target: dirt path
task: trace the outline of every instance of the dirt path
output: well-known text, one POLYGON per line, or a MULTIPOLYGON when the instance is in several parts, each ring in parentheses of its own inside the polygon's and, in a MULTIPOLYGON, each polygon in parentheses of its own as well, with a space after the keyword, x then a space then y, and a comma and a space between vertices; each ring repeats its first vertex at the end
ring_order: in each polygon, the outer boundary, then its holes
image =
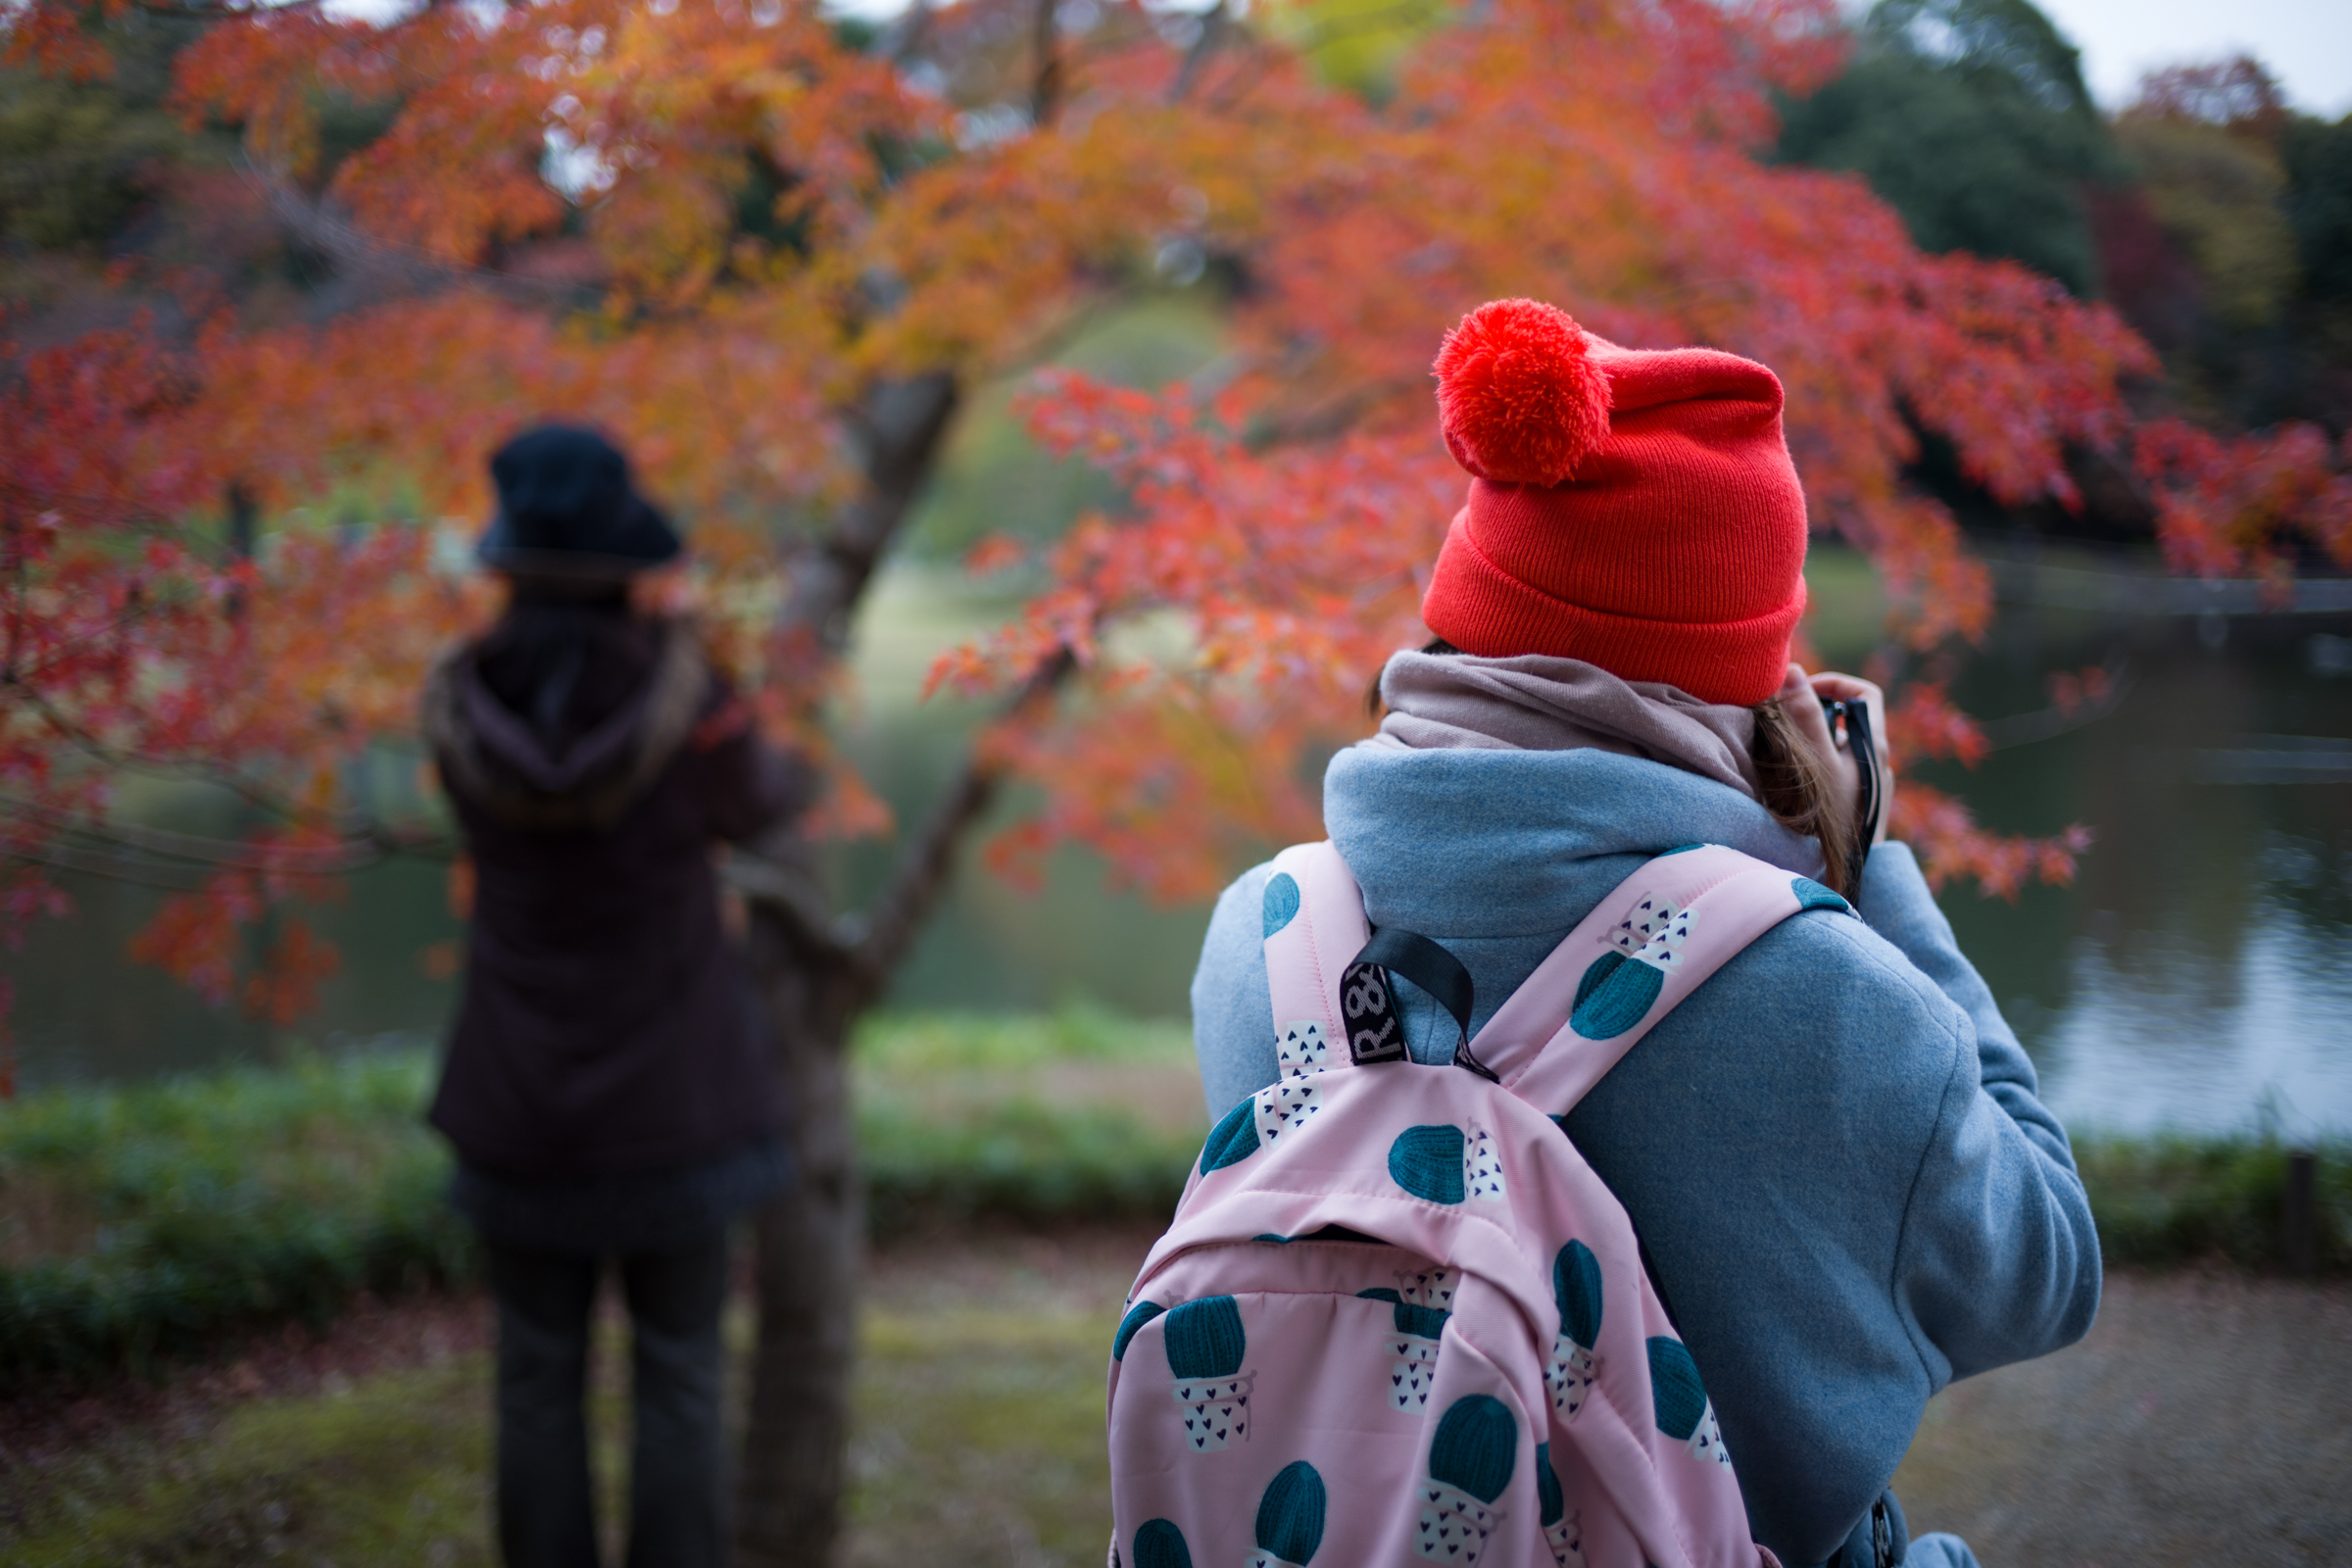
MULTIPOLYGON (((1897 1482, 1916 1530, 1950 1529, 1968 1536, 1988 1568, 2143 1568, 2164 1564, 2352 1564, 2352 1290, 2235 1279, 2116 1277, 2095 1333, 2073 1351, 1966 1383, 1938 1397, 1897 1482)), ((0 1425, 0 1495, 23 1510, 0 1509, 0 1559, 13 1564, 224 1565, 269 1562, 488 1567, 487 1369, 480 1302, 417 1302, 348 1321, 322 1345, 260 1351, 159 1391, 124 1391, 62 1410, 20 1409, 0 1425)), ((929 1239, 877 1256, 867 1276, 847 1557, 850 1568, 1040 1568, 1100 1564, 1108 1522, 1101 1373, 1123 1293, 1151 1237, 1121 1231, 929 1239)), ((626 1402, 616 1378, 599 1378, 599 1460, 612 1475, 622 1446, 626 1402)))
POLYGON ((1895 1483, 1914 1530, 1947 1529, 1966 1537, 1988 1568, 2160 1568, 2164 1565, 2352 1564, 2352 1290, 2237 1278, 2112 1276, 2098 1323, 2083 1343, 2057 1355, 1964 1382, 1938 1396, 1895 1483))

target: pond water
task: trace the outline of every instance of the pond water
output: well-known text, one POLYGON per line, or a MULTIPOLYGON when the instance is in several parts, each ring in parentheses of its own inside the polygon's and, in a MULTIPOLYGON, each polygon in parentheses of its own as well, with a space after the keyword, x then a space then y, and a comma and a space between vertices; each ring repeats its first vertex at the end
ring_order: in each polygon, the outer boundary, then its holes
POLYGON ((1955 675, 1954 696, 2004 743, 1976 769, 1929 768, 1922 775, 1962 793, 1985 821, 2018 831, 2045 832, 2075 820, 2098 834, 2072 887, 2030 889, 2013 906, 1954 889, 1941 902, 2035 1059, 2051 1101, 2073 1123, 2134 1131, 2166 1126, 2209 1132, 2267 1125, 2290 1136, 2352 1131, 2352 660, 2341 614, 2226 617, 2052 609, 2025 572, 2010 572, 1999 627, 1955 675), (2110 670, 2119 697, 2072 728, 2049 710, 2048 673, 2092 665, 2110 670))
MULTIPOLYGON (((2069 608, 2029 569, 2016 568, 1995 632, 1949 672, 1963 707, 1989 719, 1997 748, 1977 769, 1928 768, 1922 776, 1960 792, 1991 825, 2039 834, 2081 820, 2099 835, 2072 887, 2029 889, 2012 904, 1950 888, 1941 901, 2043 1071, 2047 1094, 2072 1121, 2118 1130, 2277 1128, 2292 1136, 2352 1128, 2352 615, 2205 617, 2069 608), (2108 669, 2118 696, 2063 714, 2052 708, 2050 674, 2094 665, 2108 669)), ((348 900, 314 916, 345 955, 316 1015, 289 1032, 210 1008, 122 951, 154 906, 154 893, 86 879, 74 886, 80 911, 4 959, 19 996, 15 1027, 24 1084, 133 1077, 238 1057, 270 1059, 302 1043, 331 1046, 438 1030, 455 999, 455 985, 433 977, 434 948, 457 936, 440 866, 398 862, 355 877, 348 900)), ((1088 857, 1065 854, 1033 895, 968 867, 897 984, 892 1002, 910 1007, 1026 1010, 1081 1001, 1137 1014, 1182 1016, 1205 907, 1159 908, 1111 888, 1088 857)), ((850 749, 904 816, 913 814, 952 760, 971 713, 912 701, 930 653, 1004 612, 917 566, 892 571, 860 629, 864 695, 849 725, 850 749)), ((1813 636, 1827 661, 1856 664, 1874 637, 1876 611, 1854 562, 1821 551, 1813 636)), ((845 850, 836 870, 852 897, 878 877, 886 847, 845 850)))

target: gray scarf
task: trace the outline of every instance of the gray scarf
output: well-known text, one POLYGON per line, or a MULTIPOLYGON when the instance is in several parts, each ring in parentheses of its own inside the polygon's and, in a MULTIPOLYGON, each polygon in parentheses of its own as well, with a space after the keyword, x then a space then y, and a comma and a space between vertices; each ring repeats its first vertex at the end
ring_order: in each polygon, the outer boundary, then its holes
POLYGON ((1660 761, 1727 785, 1753 799, 1760 793, 1750 751, 1755 717, 1748 708, 1705 704, 1670 685, 1628 682, 1580 660, 1534 655, 1497 659, 1407 652, 1393 655, 1381 676, 1381 696, 1391 710, 1367 745, 1421 749, 1465 748, 1535 750, 1594 749, 1660 761))

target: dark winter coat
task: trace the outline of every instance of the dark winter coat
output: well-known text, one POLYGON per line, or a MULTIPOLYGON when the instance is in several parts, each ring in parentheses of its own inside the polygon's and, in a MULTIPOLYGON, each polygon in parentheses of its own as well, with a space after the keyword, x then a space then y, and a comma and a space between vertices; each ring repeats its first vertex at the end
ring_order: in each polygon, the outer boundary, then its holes
POLYGON ((423 725, 473 860, 474 886, 464 995, 430 1117, 473 1176, 604 1183, 635 1173, 668 1177, 726 1163, 778 1128, 781 1109, 750 981, 721 928, 712 854, 718 840, 747 840, 805 803, 804 773, 759 741, 729 685, 710 668, 686 628, 606 614, 562 675, 555 711, 526 711, 535 697, 502 676, 500 631, 455 650, 432 673, 424 699, 423 725))

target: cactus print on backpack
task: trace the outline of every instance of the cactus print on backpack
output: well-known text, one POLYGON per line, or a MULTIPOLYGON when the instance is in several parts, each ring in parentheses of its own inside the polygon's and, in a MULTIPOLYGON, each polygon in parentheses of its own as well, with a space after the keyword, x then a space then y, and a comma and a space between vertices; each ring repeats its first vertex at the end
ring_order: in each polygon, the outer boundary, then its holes
POLYGON ((1302 1460, 1288 1464, 1267 1486, 1253 1521, 1256 1550, 1243 1558, 1244 1568, 1308 1568, 1323 1540, 1328 1495, 1321 1478, 1312 1465, 1302 1460))
POLYGON ((1236 1299, 1228 1295, 1190 1301, 1165 1313, 1163 1342, 1188 1447, 1195 1453, 1220 1451, 1248 1436, 1250 1396, 1255 1374, 1242 1369, 1248 1343, 1236 1299))
POLYGON ((1507 1488, 1516 1467, 1517 1425, 1507 1406, 1489 1395, 1470 1395, 1454 1401, 1440 1420, 1432 1442, 1427 1479, 1421 1484, 1415 1549, 1421 1559, 1474 1568, 1487 1542, 1505 1515, 1494 1505, 1507 1488))
POLYGON ((1545 1383, 1554 1412, 1563 1421, 1573 1421, 1584 1405, 1597 1375, 1598 1360, 1595 1350, 1603 1311, 1602 1280, 1597 1258, 1581 1241, 1572 1240, 1558 1252, 1553 1269, 1554 1296, 1561 1323, 1545 1371, 1545 1383))
MULTIPOLYGON (((1179 1528, 1172 1521, 1162 1518, 1149 1521, 1137 1531, 1133 1544, 1133 1568, 1194 1568, 1189 1548, 1179 1528)), ((1113 1539, 1113 1563, 1117 1562, 1113 1539)))
POLYGON ((1539 1444, 1536 1450, 1536 1465, 1540 1505, 1540 1521, 1555 1568, 1585 1568, 1578 1513, 1565 1509, 1565 1500, 1558 1475, 1551 1461, 1548 1444, 1539 1444))
POLYGON ((1313 1076, 1284 1077, 1276 1084, 1258 1092, 1250 1102, 1256 1138, 1262 1147, 1273 1148, 1286 1137, 1295 1135, 1305 1127, 1324 1102, 1321 1090, 1313 1076))
POLYGON ((1502 1202, 1506 1195, 1502 1162, 1494 1133, 1474 1122, 1469 1128, 1464 1154, 1465 1170, 1464 1184, 1468 1199, 1502 1202))
POLYGON ((1389 1361, 1388 1401, 1392 1409, 1416 1416, 1425 1409, 1435 1380, 1445 1325, 1451 1314, 1444 1308, 1406 1301, 1400 1291, 1375 1287, 1358 1293, 1359 1298, 1388 1301, 1392 1307, 1392 1330, 1382 1345, 1389 1361))
POLYGON ((1668 1436, 1684 1441, 1691 1455, 1714 1461, 1729 1471, 1731 1463, 1719 1427, 1693 1359, 1681 1341, 1657 1336, 1646 1341, 1657 1424, 1668 1436))
POLYGON ((1407 1192, 1430 1202, 1451 1205, 1472 1199, 1500 1202, 1505 1199, 1505 1185, 1498 1146, 1491 1131, 1473 1122, 1466 1133, 1460 1125, 1441 1123, 1410 1127, 1398 1135, 1390 1148, 1388 1162, 1392 1178, 1407 1192))
POLYGON ((1700 917, 1696 909, 1679 907, 1655 894, 1642 897, 1607 933, 1603 943, 1609 949, 1585 971, 1574 1001, 1570 1021, 1575 1033, 1593 1040, 1614 1039, 1641 1024, 1662 992, 1665 977, 1685 966, 1685 951, 1700 917))

